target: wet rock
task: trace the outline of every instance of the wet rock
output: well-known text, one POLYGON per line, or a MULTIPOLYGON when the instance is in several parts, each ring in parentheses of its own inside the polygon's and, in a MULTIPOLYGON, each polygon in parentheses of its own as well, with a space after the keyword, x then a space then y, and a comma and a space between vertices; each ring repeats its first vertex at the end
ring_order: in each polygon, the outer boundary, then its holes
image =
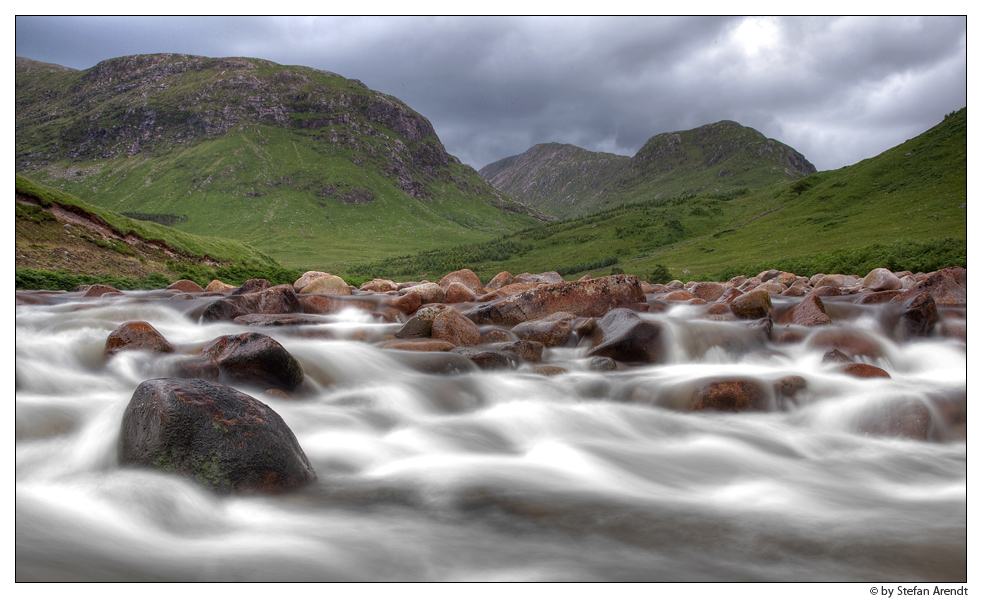
POLYGON ((808 339, 809 346, 827 351, 833 349, 837 349, 852 358, 863 356, 874 358, 884 357, 884 349, 875 334, 862 330, 848 329, 837 327, 817 330, 808 339))
POLYGON ((516 357, 512 354, 502 351, 497 351, 485 349, 478 349, 467 347, 457 347, 450 352, 465 356, 477 365, 481 370, 490 370, 511 369, 516 366, 516 357))
POLYGON ((821 297, 826 296, 840 296, 843 294, 841 289, 837 287, 831 286, 824 286, 822 287, 816 287, 811 291, 807 294, 821 297))
POLYGON ((567 312, 579 317, 600 317, 612 309, 627 306, 636 307, 645 300, 639 281, 634 275, 614 275, 587 281, 577 281, 543 285, 506 298, 483 304, 469 310, 464 314, 477 324, 515 325, 525 321, 538 319, 559 311, 567 312))
POLYGON ((500 351, 510 352, 514 353, 527 362, 535 363, 541 361, 545 345, 536 341, 524 339, 509 343, 500 347, 500 351))
POLYGON ((763 387, 756 381, 745 379, 728 379, 707 382, 700 385, 693 392, 690 405, 691 411, 701 411, 708 410, 740 412, 750 410, 763 410, 765 406, 766 395, 763 387))
POLYGON ((801 301, 783 314, 778 321, 779 324, 794 324, 804 326, 808 326, 827 325, 832 323, 831 319, 826 313, 824 305, 821 300, 817 295, 812 294, 807 296, 801 301))
POLYGON ((398 290, 398 284, 391 280, 375 278, 360 285, 359 289, 361 290, 379 293, 383 293, 398 290))
POLYGON ((400 296, 391 300, 389 304, 404 314, 412 314, 423 304, 419 294, 414 290, 410 289, 400 296))
POLYGON ((429 337, 431 335, 433 322, 437 315, 447 307, 439 304, 420 308, 395 334, 396 337, 405 339, 412 338, 429 337))
POLYGON ((792 285, 780 294, 785 297, 801 297, 807 294, 807 291, 799 286, 792 285))
POLYGON ((449 351, 455 348, 454 344, 447 341, 427 338, 414 338, 410 339, 396 339, 385 341, 379 344, 379 348, 400 350, 407 351, 449 351))
POLYGON ((846 364, 854 362, 850 357, 838 349, 832 349, 824 353, 822 361, 824 363, 841 363, 846 364))
POLYGON ((301 289, 300 294, 342 295, 351 295, 351 289, 349 285, 340 277, 332 275, 326 275, 317 278, 301 289))
POLYGON ((500 328, 484 327, 481 331, 481 344, 504 343, 512 342, 515 339, 513 334, 505 330, 500 328))
POLYGON ((474 302, 478 299, 474 291, 460 282, 454 281, 449 284, 445 289, 444 303, 465 303, 474 302))
POLYGON ((355 308, 370 312, 374 310, 376 306, 372 302, 342 299, 338 294, 333 296, 323 295, 302 295, 297 295, 300 306, 299 312, 310 314, 318 314, 325 315, 336 314, 347 308, 355 308))
POLYGON ((893 299, 894 302, 905 302, 923 293, 929 294, 934 300, 937 306, 945 307, 958 306, 967 306, 967 273, 965 268, 953 267, 937 271, 932 273, 893 299))
POLYGON ((797 393, 807 387, 806 380, 800 376, 795 375, 785 377, 773 382, 774 395, 787 397, 796 400, 797 393))
POLYGON ((220 370, 216 363, 208 357, 201 355, 191 355, 187 356, 183 356, 171 363, 170 371, 172 377, 189 379, 201 379, 214 382, 218 382, 220 377, 220 370))
POLYGON ((217 492, 277 492, 298 488, 316 479, 316 474, 293 433, 277 413, 253 397, 226 386, 202 380, 146 380, 134 392, 122 419, 118 456, 121 465, 139 465, 184 475, 217 492))
POLYGON ((728 304, 724 303, 713 303, 708 306, 706 310, 706 314, 711 315, 719 315, 730 314, 731 310, 728 304))
POLYGON ((266 335, 253 332, 219 337, 201 349, 200 354, 211 359, 218 366, 220 374, 219 381, 228 384, 240 384, 258 387, 262 389, 273 388, 289 391, 296 389, 303 381, 304 375, 301 365, 280 343, 266 335))
POLYGON ((772 308, 770 294, 765 290, 754 290, 743 294, 733 299, 729 304, 732 311, 736 317, 743 319, 759 319, 767 316, 772 308))
POLYGON ((165 290, 186 293, 199 293, 205 291, 202 287, 193 281, 185 279, 181 279, 167 286, 165 290))
POLYGON ((249 279, 234 291, 230 295, 243 295, 262 292, 272 287, 267 279, 249 279))
POLYGON ((687 291, 673 291, 665 296, 663 299, 669 301, 687 301, 693 299, 695 296, 687 291))
POLYGON ((876 406, 863 414, 863 418, 859 425, 859 430, 866 434, 877 436, 902 437, 920 440, 926 440, 930 438, 933 426, 933 421, 931 412, 927 405, 920 401, 909 399, 896 401, 876 406))
POLYGON ((836 288, 840 288, 846 285, 846 277, 840 274, 829 274, 821 276, 818 280, 812 280, 812 286, 817 289, 817 288, 829 286, 836 288))
POLYGON ((457 346, 466 346, 479 344, 481 340, 481 334, 476 324, 454 309, 448 308, 439 312, 432 321, 431 337, 435 339, 446 340, 457 346))
POLYGON ((888 303, 895 297, 900 294, 900 290, 886 290, 884 291, 870 292, 862 294, 857 303, 865 305, 888 303))
POLYGON ((765 291, 771 294, 781 294, 787 290, 785 286, 775 281, 763 283, 757 286, 754 290, 765 291))
POLYGON ((698 282, 691 287, 689 291, 692 295, 708 302, 714 302, 720 298, 727 288, 723 283, 709 281, 707 282, 698 282))
POLYGON ((615 361, 609 357, 600 356, 596 356, 591 358, 589 365, 590 370, 595 371, 613 371, 617 369, 617 366, 615 361))
POLYGON ((279 285, 261 291, 243 294, 237 291, 208 305, 204 310, 201 317, 205 321, 233 320, 234 318, 248 314, 276 314, 293 313, 302 311, 300 301, 290 285, 279 285))
POLYGON ((477 275, 471 269, 462 269, 450 273, 444 276, 438 283, 446 292, 453 283, 457 283, 470 290, 474 296, 485 294, 485 289, 477 275))
POLYGON ((112 286, 99 284, 93 285, 84 285, 76 289, 76 291, 82 291, 82 297, 100 297, 108 293, 120 293, 120 291, 112 286))
POLYGON ((550 271, 536 274, 524 273, 514 276, 513 283, 534 284, 560 284, 566 282, 561 275, 554 271, 550 271))
POLYGON ((486 291, 494 291, 499 289, 512 283, 514 278, 513 275, 506 271, 502 271, 493 278, 485 287, 486 291))
POLYGON ((866 289, 873 291, 898 290, 902 288, 902 281, 892 272, 886 268, 876 268, 868 273, 864 278, 862 284, 866 289))
POLYGON ((879 377, 890 378, 891 376, 883 369, 869 364, 861 363, 851 363, 840 366, 839 370, 844 373, 855 377, 864 378, 870 378, 879 377))
POLYGON ((939 320, 937 306, 933 297, 927 293, 923 292, 906 301, 898 323, 899 335, 902 340, 908 340, 912 338, 929 336, 939 320))
POLYGON ((574 315, 566 312, 557 312, 545 317, 530 321, 523 322, 514 326, 512 332, 521 339, 536 341, 548 347, 564 346, 571 335, 573 325, 574 315))
POLYGON ((251 326, 293 326, 323 324, 326 320, 308 316, 293 314, 247 314, 233 319, 234 323, 251 326))
POLYGON ((106 356, 112 356, 123 350, 139 350, 157 353, 172 353, 176 348, 158 331, 152 325, 145 321, 130 321, 122 324, 110 333, 107 339, 104 352, 106 356))
POLYGON ((539 375, 548 376, 553 376, 567 373, 566 369, 558 366, 540 365, 531 368, 531 372, 539 375))
POLYGON ((443 303, 445 296, 445 290, 436 283, 428 282, 424 282, 411 288, 419 295, 422 304, 439 303, 443 303))
POLYGON ((623 308, 615 308, 597 322, 597 331, 594 332, 593 347, 586 352, 589 357, 597 356, 606 357, 616 360, 626 362, 661 363, 664 358, 664 350, 661 337, 661 326, 657 323, 643 320, 636 312, 623 308))

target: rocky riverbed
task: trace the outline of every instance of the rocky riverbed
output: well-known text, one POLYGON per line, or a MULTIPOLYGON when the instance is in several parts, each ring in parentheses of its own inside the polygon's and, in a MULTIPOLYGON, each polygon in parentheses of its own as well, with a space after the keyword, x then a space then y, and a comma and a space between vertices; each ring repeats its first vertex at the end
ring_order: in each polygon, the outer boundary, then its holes
POLYGON ((17 577, 24 580, 313 580, 394 581, 467 579, 693 581, 965 580, 966 297, 966 270, 949 268, 925 274, 878 269, 860 276, 769 271, 728 281, 649 284, 627 274, 565 282, 557 273, 500 274, 485 284, 467 269, 433 282, 373 280, 356 289, 326 272, 308 272, 291 286, 252 280, 237 288, 215 280, 205 288, 184 280, 162 290, 122 292, 98 285, 69 292, 17 292, 17 577))

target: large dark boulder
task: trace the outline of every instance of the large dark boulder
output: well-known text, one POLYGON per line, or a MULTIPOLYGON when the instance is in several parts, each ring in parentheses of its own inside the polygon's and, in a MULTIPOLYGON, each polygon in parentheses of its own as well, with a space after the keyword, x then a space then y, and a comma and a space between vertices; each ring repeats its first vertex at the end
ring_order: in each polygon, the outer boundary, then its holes
POLYGON ((906 301, 898 323, 898 330, 901 340, 909 340, 915 337, 926 337, 930 335, 939 319, 936 301, 928 292, 922 292, 906 301))
POLYGON ((280 343, 266 335, 253 332, 219 337, 203 348, 200 353, 208 358, 218 366, 220 374, 219 380, 224 383, 241 384, 258 387, 264 390, 274 388, 291 392, 303 382, 304 373, 301 365, 280 343))
POLYGON ((597 322, 597 326, 590 338, 595 345, 586 354, 591 357, 600 356, 626 362, 661 363, 664 359, 664 350, 661 335, 661 326, 657 323, 644 320, 635 312, 625 308, 618 308, 612 310, 597 322))
POLYGON ((316 474, 293 433, 278 414, 259 400, 227 386, 202 380, 157 379, 144 381, 134 392, 123 416, 118 452, 121 465, 139 465, 184 475, 217 492, 277 492, 299 487, 315 479, 316 474))
POLYGON ((254 292, 240 293, 253 281, 249 280, 237 291, 208 305, 204 310, 201 317, 205 321, 212 321, 233 320, 237 317, 249 314, 269 314, 302 313, 303 309, 298 297, 290 285, 279 285, 254 292))

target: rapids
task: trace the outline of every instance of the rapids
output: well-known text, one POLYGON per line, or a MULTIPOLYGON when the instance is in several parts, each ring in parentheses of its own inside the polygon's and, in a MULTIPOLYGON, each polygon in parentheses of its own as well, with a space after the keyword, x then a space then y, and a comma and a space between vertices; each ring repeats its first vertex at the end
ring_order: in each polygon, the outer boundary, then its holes
POLYGON ((526 364, 514 370, 481 371, 464 357, 381 349, 369 342, 399 328, 350 309, 312 325, 255 327, 195 321, 194 315, 209 299, 173 300, 164 292, 128 292, 123 296, 86 299, 63 293, 52 304, 16 306, 16 580, 21 581, 934 581, 964 582, 967 574, 966 449, 964 422, 947 425, 940 408, 966 402, 966 342, 938 336, 900 344, 882 330, 877 309, 831 298, 826 303, 836 324, 880 347, 882 356, 867 362, 890 371, 891 378, 856 378, 837 372, 821 359, 825 350, 809 339, 790 345, 765 344, 745 323, 705 320, 701 306, 683 305, 641 317, 661 321, 667 331, 668 363, 598 372, 575 342, 545 351, 543 363, 567 369, 556 377, 536 374, 526 364), (122 412, 141 381, 166 375, 171 357, 126 350, 108 361, 102 356, 107 335, 120 323, 147 320, 182 352, 190 352, 223 335, 255 330, 273 337, 301 362, 307 377, 296 399, 250 393, 279 413, 296 435, 319 479, 299 491, 277 495, 215 495, 185 478, 148 469, 119 467, 116 454, 122 412), (684 412, 676 408, 695 384, 723 374, 770 382, 797 375, 808 383, 793 402, 774 393, 769 412, 684 412), (928 440, 870 434, 864 423, 910 401, 928 406, 933 418, 928 440))

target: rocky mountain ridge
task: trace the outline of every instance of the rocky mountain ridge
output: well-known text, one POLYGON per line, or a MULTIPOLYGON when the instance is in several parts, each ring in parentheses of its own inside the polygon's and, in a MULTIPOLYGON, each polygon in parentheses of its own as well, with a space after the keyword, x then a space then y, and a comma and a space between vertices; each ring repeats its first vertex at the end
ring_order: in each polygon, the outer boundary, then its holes
POLYGON ((802 155, 789 146, 733 121, 725 120, 686 131, 663 133, 651 137, 633 157, 589 151, 572 145, 540 144, 519 155, 506 158, 485 166, 478 172, 496 188, 547 213, 561 217, 579 216, 632 201, 704 192, 722 192, 742 188, 758 188, 779 182, 798 179, 816 172, 815 167, 802 155))

